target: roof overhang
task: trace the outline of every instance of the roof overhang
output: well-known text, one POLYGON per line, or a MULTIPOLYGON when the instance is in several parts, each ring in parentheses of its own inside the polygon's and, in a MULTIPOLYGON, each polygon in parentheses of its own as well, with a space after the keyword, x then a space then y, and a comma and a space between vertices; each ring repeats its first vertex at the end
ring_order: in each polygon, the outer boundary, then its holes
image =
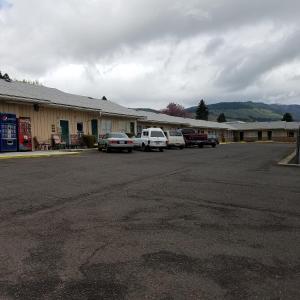
POLYGON ((125 118, 135 119, 139 119, 140 117, 141 116, 126 114, 114 113, 110 112, 106 112, 102 110, 101 111, 101 115, 104 116, 120 117, 125 118))
POLYGON ((51 107, 68 109, 95 112, 101 112, 101 109, 96 109, 85 107, 69 105, 60 104, 60 103, 51 102, 48 100, 43 100, 39 99, 22 97, 16 96, 5 95, 1 94, 0 96, 0 100, 9 101, 10 103, 19 104, 38 104, 51 107))

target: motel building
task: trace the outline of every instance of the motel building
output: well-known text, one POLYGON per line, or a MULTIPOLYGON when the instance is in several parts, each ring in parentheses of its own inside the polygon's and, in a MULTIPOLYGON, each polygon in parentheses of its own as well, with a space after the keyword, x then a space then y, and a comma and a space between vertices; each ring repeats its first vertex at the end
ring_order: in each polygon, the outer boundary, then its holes
POLYGON ((72 139, 82 134, 94 135, 97 140, 99 135, 114 131, 120 131, 128 133, 135 133, 139 114, 134 110, 129 109, 107 100, 97 99, 66 93, 54 88, 50 88, 21 82, 9 82, 0 79, 0 113, 15 114, 17 118, 26 118, 30 120, 31 134, 33 141, 33 150, 37 147, 36 143, 51 145, 51 138, 55 135, 59 135, 62 141, 68 145, 72 145, 72 139))
POLYGON ((295 142, 300 123, 294 122, 289 123, 283 122, 259 122, 249 123, 237 122, 221 123, 170 116, 164 114, 132 109, 117 104, 104 98, 100 99, 66 93, 54 88, 14 81, 8 82, 0 78, 0 123, 2 130, 0 137, 0 152, 30 150, 40 150, 42 146, 47 146, 43 149, 51 148, 53 137, 58 136, 63 143, 69 147, 77 143, 79 135, 94 135, 96 142, 101 135, 110 132, 122 132, 133 135, 148 127, 159 127, 165 130, 169 130, 185 128, 193 128, 198 132, 218 137, 221 142, 234 141, 254 141, 267 140, 289 142, 295 142), (33 144, 29 147, 22 147, 20 135, 12 130, 10 124, 5 124, 11 118, 16 118, 18 133, 22 125, 23 138, 28 138, 29 131, 33 144), (19 142, 19 146, 11 150, 1 146, 7 134, 11 137, 14 133, 19 142))
POLYGON ((298 131, 300 126, 300 122, 294 122, 277 121, 273 122, 251 122, 247 123, 241 122, 235 122, 229 123, 233 129, 233 141, 238 142, 243 141, 248 142, 263 141, 286 142, 292 143, 296 142, 297 136, 298 131))

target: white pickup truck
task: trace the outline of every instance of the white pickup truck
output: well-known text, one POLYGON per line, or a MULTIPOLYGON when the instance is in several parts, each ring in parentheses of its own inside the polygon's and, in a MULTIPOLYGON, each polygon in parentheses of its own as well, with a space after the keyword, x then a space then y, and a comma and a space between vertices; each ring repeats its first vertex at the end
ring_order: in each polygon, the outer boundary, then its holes
POLYGON ((149 151, 152 149, 157 149, 162 152, 164 151, 164 150, 167 146, 167 139, 162 129, 158 128, 150 128, 142 130, 142 133, 138 134, 137 136, 132 138, 134 145, 135 148, 139 148, 143 151, 149 151))

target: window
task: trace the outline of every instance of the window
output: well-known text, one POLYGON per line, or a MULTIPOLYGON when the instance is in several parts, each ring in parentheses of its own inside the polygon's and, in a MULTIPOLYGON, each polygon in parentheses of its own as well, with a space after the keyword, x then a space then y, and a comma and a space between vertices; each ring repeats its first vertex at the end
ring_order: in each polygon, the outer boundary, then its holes
POLYGON ((169 135, 172 136, 182 136, 182 133, 179 131, 169 131, 169 135))
POLYGON ((126 134, 122 133, 109 133, 111 134, 107 134, 108 138, 128 138, 128 136, 126 134))
POLYGON ((52 124, 51 127, 51 132, 54 133, 56 132, 56 129, 54 124, 52 124))
POLYGON ((151 131, 151 137, 164 137, 164 136, 163 132, 159 131, 151 131))
POLYGON ((78 122, 77 125, 77 132, 79 133, 83 133, 83 123, 82 122, 78 122))
POLYGON ((294 136, 294 131, 288 131, 288 137, 289 137, 293 138, 294 136))
POLYGON ((110 120, 102 120, 101 123, 101 133, 103 134, 108 133, 112 131, 112 121, 110 120))
POLYGON ((147 131, 143 131, 142 135, 144 136, 148 136, 149 134, 149 132, 147 131))

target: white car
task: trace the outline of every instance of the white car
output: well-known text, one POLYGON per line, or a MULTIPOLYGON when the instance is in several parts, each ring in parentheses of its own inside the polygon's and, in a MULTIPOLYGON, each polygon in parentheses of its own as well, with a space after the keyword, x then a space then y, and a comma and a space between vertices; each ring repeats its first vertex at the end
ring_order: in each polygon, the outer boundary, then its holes
POLYGON ((150 128, 142 130, 142 133, 138 134, 135 138, 132 138, 134 145, 134 147, 139 148, 143 151, 149 151, 152 149, 157 149, 162 152, 167 146, 167 139, 162 129, 158 128, 150 128))
POLYGON ((106 152, 110 152, 113 150, 120 150, 118 151, 126 150, 130 153, 132 152, 133 148, 133 142, 125 133, 119 132, 111 132, 113 133, 108 133, 103 136, 99 141, 98 144, 98 150, 101 151, 105 150, 106 152))
POLYGON ((180 149, 183 149, 185 146, 185 142, 184 138, 182 134, 179 130, 169 130, 164 132, 168 140, 167 142, 167 146, 168 148, 177 147, 180 149))

